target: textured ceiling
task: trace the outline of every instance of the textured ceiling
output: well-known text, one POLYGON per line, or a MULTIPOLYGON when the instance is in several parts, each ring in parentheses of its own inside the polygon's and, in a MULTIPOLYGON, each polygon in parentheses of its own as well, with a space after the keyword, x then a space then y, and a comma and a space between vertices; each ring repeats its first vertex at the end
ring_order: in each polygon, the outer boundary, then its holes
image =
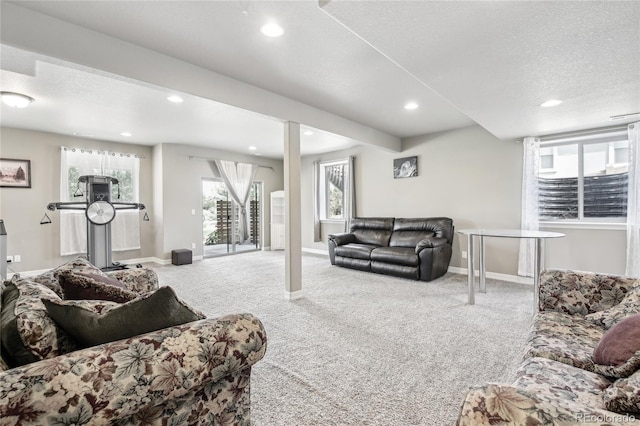
POLYGON ((449 100, 468 116, 500 138, 504 139, 609 125, 609 116, 640 112, 640 1, 467 1, 361 2, 333 0, 323 9, 428 86, 449 100), (540 104, 549 99, 561 99, 563 104, 554 108, 539 108, 540 104))
MULTIPOLYGON (((152 1, 56 1, 2 2, 3 21, 18 9, 40 13, 61 20, 69 34, 89 30, 219 73, 396 137, 406 137, 463 127, 477 123, 502 139, 610 125, 609 116, 640 111, 640 1, 541 2, 533 1, 328 1, 320 8, 317 1, 152 1), (258 30, 268 20, 277 20, 285 29, 284 36, 267 40, 258 30), (544 109, 538 105, 551 97, 565 101, 559 107, 544 109), (418 110, 406 111, 401 107, 409 100, 420 103, 418 110)), ((40 89, 54 99, 72 95, 65 113, 41 111, 36 121, 70 124, 62 133, 69 133, 75 125, 82 134, 114 131, 114 123, 126 123, 127 117, 136 117, 141 130, 134 135, 137 143, 180 142, 223 148, 246 149, 247 141, 259 142, 266 156, 281 156, 282 134, 275 131, 284 117, 266 117, 235 108, 224 112, 224 106, 193 94, 181 107, 186 114, 171 113, 175 105, 158 104, 156 98, 164 89, 107 74, 72 65, 63 78, 65 62, 48 59, 35 78, 46 77, 40 89), (53 80, 70 90, 45 88, 53 80), (74 111, 92 111, 93 118, 74 111), (110 101, 95 102, 96 96, 110 101)), ((27 84, 29 73, 3 68, 2 90, 11 90, 11 84, 27 84)), ((339 148, 355 142, 315 130, 331 138, 311 144, 319 152, 339 148)), ((2 125, 12 125, 19 119, 2 109, 2 125)), ((39 38, 40 25, 32 25, 28 37, 39 38)), ((3 42, 12 35, 3 30, 3 42)))

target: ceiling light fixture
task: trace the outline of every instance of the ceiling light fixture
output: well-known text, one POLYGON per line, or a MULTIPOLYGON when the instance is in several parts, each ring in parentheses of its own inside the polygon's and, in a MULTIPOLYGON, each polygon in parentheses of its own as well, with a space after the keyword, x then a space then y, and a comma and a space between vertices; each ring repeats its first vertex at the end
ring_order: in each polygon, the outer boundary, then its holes
POLYGON ((562 103, 562 101, 558 100, 551 99, 546 101, 541 104, 540 103, 540 107, 553 107, 558 105, 562 103))
POLYGON ((304 135, 309 136, 313 135, 313 131, 308 130, 304 132, 304 135))
POLYGON ((258 149, 254 146, 249 146, 248 149, 252 151, 256 151, 254 150, 258 149))
POLYGON ((405 104, 404 108, 407 110, 414 110, 418 108, 420 106, 415 102, 409 102, 405 104))
POLYGON ((120 135, 124 137, 130 137, 133 135, 129 132, 122 132, 120 135))
POLYGON ((170 95, 172 96, 167 97, 167 100, 174 103, 181 103, 185 100, 179 96, 175 95, 170 95))
POLYGON ((279 25, 275 22, 269 22, 261 27, 261 31, 265 36, 272 37, 279 37, 283 35, 284 33, 284 29, 279 25))
POLYGON ((636 112, 638 113, 631 113, 620 115, 613 116, 609 117, 611 121, 617 120, 621 120, 633 117, 634 116, 640 115, 640 112, 636 112))
POLYGON ((23 94, 12 92, 8 92, 2 91, 0 94, 3 103, 4 103, 10 107, 18 109, 20 108, 24 108, 31 104, 34 100, 34 98, 28 96, 23 94))

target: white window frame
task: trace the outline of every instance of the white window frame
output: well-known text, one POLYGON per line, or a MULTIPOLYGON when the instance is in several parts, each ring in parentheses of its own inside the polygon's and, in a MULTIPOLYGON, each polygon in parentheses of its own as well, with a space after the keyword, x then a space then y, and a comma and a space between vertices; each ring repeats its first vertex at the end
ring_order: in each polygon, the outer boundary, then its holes
MULTIPOLYGON (((627 142, 628 147, 628 137, 626 132, 613 132, 571 137, 546 141, 541 142, 541 148, 553 148, 554 162, 554 167, 556 163, 557 150, 559 146, 577 145, 578 151, 577 155, 578 161, 578 218, 564 219, 549 219, 539 218, 540 227, 549 228, 566 228, 567 226, 577 228, 602 229, 625 229, 626 217, 618 217, 584 218, 584 146, 593 144, 617 142, 627 142)), ((619 166, 625 163, 614 163, 615 157, 614 146, 610 146, 607 155, 607 165, 619 166)), ((550 172, 555 171, 555 169, 540 169, 538 173, 541 177, 550 172)))
POLYGON ((344 222, 346 219, 344 215, 345 211, 346 197, 346 191, 343 190, 342 201, 342 216, 329 218, 328 212, 329 206, 329 195, 330 197, 329 186, 326 170, 329 167, 337 165, 342 165, 345 167, 344 171, 345 187, 346 189, 346 182, 349 177, 347 172, 348 170, 348 159, 342 159, 338 160, 334 160, 319 163, 319 169, 320 177, 318 181, 319 186, 318 191, 320 220, 323 222, 344 222))

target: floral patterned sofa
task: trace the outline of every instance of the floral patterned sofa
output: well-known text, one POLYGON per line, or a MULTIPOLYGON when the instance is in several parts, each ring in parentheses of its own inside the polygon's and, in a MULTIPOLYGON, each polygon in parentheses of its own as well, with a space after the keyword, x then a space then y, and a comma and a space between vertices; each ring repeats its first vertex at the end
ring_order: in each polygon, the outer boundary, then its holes
MULTIPOLYGON (((41 276, 28 278, 16 277, 2 286, 6 294, 11 284, 19 289, 34 304, 27 309, 32 319, 21 325, 28 331, 24 344, 39 345, 47 350, 34 351, 42 359, 19 366, 7 366, 4 344, 7 336, 3 336, 3 359, 0 363, 0 425, 224 425, 244 425, 250 423, 250 368, 265 355, 266 335, 261 322, 251 314, 229 315, 213 319, 202 319, 91 347, 77 349, 71 341, 63 342, 64 331, 48 329, 46 311, 38 302, 46 299, 60 304, 58 273, 62 270, 85 270, 92 267, 86 260, 77 259, 41 276)), ((126 289, 141 294, 136 300, 143 299, 158 289, 157 275, 152 270, 143 268, 117 271, 104 274, 121 281, 126 289)), ((15 312, 20 314, 24 306, 16 304, 15 312)), ((104 302, 102 308, 109 308, 113 302, 104 302)), ((1 306, 0 315, 8 306, 1 306)), ((8 301, 3 293, 3 304, 8 301)))
POLYGON ((518 425, 556 425, 591 424, 621 425, 640 424, 640 319, 640 279, 593 273, 562 270, 548 270, 541 274, 539 293, 539 312, 535 315, 524 353, 524 361, 516 373, 516 380, 510 384, 488 383, 471 388, 464 398, 457 425, 513 424, 518 425), (623 349, 626 355, 612 363, 606 357, 623 349))

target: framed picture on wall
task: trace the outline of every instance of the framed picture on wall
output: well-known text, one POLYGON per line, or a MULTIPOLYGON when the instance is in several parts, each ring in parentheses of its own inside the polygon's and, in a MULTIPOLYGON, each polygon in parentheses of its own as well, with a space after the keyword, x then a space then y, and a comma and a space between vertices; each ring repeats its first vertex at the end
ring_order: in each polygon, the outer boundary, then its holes
POLYGON ((8 159, 0 158, 0 187, 27 188, 31 188, 31 169, 30 160, 8 159))
POLYGON ((418 175, 417 155, 412 157, 408 157, 396 159, 393 160, 393 172, 394 178, 403 178, 419 176, 418 175))

